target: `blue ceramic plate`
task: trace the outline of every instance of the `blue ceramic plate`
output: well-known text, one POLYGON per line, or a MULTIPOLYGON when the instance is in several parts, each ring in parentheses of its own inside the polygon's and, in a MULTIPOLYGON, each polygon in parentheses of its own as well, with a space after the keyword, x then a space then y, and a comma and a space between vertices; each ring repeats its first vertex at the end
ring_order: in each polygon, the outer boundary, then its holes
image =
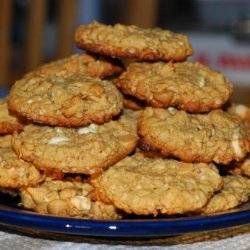
POLYGON ((149 219, 137 219, 135 218, 111 221, 91 220, 76 219, 63 217, 58 217, 41 215, 20 209, 7 204, 1 200, 0 209, 0 223, 1 225, 17 227, 21 229, 29 229, 52 233, 57 233, 71 235, 93 236, 112 237, 154 237, 176 235, 187 233, 212 230, 226 228, 250 223, 250 202, 238 208, 225 213, 216 214, 207 216, 194 216, 169 218, 149 219))

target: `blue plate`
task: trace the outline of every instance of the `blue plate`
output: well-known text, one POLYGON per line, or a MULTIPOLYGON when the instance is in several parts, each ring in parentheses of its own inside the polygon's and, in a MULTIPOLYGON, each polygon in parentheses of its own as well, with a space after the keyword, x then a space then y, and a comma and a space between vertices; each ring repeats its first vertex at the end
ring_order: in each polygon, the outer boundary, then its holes
POLYGON ((127 219, 110 221, 106 220, 89 220, 61 217, 39 215, 33 212, 26 211, 21 209, 6 205, 0 205, 0 225, 13 226, 23 229, 29 229, 52 233, 58 233, 70 235, 95 236, 110 237, 153 237, 177 235, 187 233, 212 230, 226 228, 250 223, 250 203, 247 203, 239 208, 228 211, 230 212, 204 216, 192 216, 173 218, 145 219, 127 219))

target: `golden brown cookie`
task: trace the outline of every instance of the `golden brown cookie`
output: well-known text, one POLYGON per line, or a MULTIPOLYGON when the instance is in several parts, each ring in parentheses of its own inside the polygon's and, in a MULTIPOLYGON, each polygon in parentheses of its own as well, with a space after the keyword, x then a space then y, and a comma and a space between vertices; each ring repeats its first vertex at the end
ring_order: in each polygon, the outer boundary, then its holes
POLYGON ((155 150, 159 150, 164 156, 173 156, 187 162, 213 162, 227 164, 233 160, 241 161, 250 150, 250 138, 248 137, 246 129, 243 124, 239 123, 235 120, 227 113, 219 109, 206 114, 189 114, 184 111, 179 111, 174 108, 162 109, 154 109, 149 107, 145 109, 139 119, 138 126, 138 132, 142 139, 141 143, 145 148, 149 147, 155 150))
POLYGON ((123 67, 121 63, 117 60, 110 58, 103 57, 98 55, 90 54, 76 54, 69 57, 46 64, 36 69, 35 72, 49 76, 60 76, 72 74, 81 74, 86 76, 103 78, 119 74, 123 71, 123 67))
POLYGON ((222 184, 222 180, 216 168, 213 164, 195 163, 196 164, 180 162, 176 160, 156 158, 147 158, 142 154, 138 153, 130 157, 127 157, 112 166, 97 177, 93 178, 91 182, 95 189, 95 198, 112 204, 116 207, 128 213, 134 213, 138 215, 147 215, 152 214, 155 216, 160 213, 163 214, 181 214, 198 210, 206 204, 216 190, 220 190, 222 184))
POLYGON ((13 148, 19 157, 27 161, 32 162, 35 166, 41 170, 62 171, 62 172, 90 174, 99 172, 113 164, 132 152, 136 146, 137 140, 135 133, 134 125, 130 127, 123 122, 117 121, 113 121, 100 125, 91 124, 85 127, 75 128, 40 126, 31 124, 25 127, 23 132, 19 134, 15 133, 12 143, 13 148))
POLYGON ((7 134, 11 134, 15 131, 21 131, 23 128, 23 123, 16 117, 9 112, 6 99, 0 99, 0 134, 2 135, 7 134))
POLYGON ((123 74, 112 81, 126 94, 131 95, 143 101, 146 101, 150 106, 157 107, 167 107, 172 106, 191 112, 206 112, 221 107, 228 99, 232 91, 232 85, 222 74, 207 67, 197 62, 191 62, 187 61, 176 63, 168 62, 170 63, 158 62, 154 63, 140 62, 131 63, 123 74))
POLYGON ((82 49, 96 53, 113 57, 135 58, 145 60, 159 60, 170 61, 168 60, 180 61, 184 60, 193 53, 192 48, 186 36, 182 34, 175 33, 171 31, 158 28, 150 29, 145 29, 135 26, 126 26, 121 24, 117 24, 113 26, 101 24, 95 21, 87 25, 82 25, 77 28, 75 36, 76 46, 82 49))
POLYGON ((248 201, 249 200, 250 192, 250 179, 245 177, 239 176, 227 176, 223 177, 223 186, 222 190, 221 190, 213 196, 206 206, 202 209, 203 213, 208 214, 212 213, 225 211, 234 208, 243 203, 248 201))
POLYGON ((11 149, 9 140, 10 136, 7 136, 7 140, 4 135, 3 137, 0 137, 0 145, 1 143, 0 150, 0 187, 7 188, 19 188, 25 186, 32 186, 36 185, 44 179, 44 175, 43 175, 35 168, 33 164, 30 163, 18 158, 14 151, 11 149), (2 144, 1 141, 5 141, 2 144))
POLYGON ((46 181, 39 185, 35 187, 28 187, 20 189, 21 197, 21 205, 26 209, 33 210, 38 213, 45 214, 49 214, 57 216, 62 216, 77 217, 85 219, 119 219, 120 217, 114 206, 105 204, 98 201, 94 203, 91 199, 92 191, 93 189, 91 185, 83 182, 79 180, 71 180, 53 181, 47 178, 46 181))
MULTIPOLYGON (((43 175, 51 178, 52 179, 59 180, 63 179, 64 175, 64 173, 60 171, 56 171, 48 169, 44 169, 41 174, 43 174, 43 175)), ((11 143, 13 136, 9 134, 10 135, 5 135, 0 137, 0 148, 4 148, 11 149, 12 152, 11 146, 13 144, 11 143)))
POLYGON ((64 126, 68 127, 77 126, 83 126, 92 123, 103 123, 108 121, 114 116, 119 114, 123 106, 123 99, 121 94, 111 82, 102 80, 98 78, 93 78, 82 76, 79 72, 78 74, 60 75, 61 76, 39 74, 33 73, 35 74, 28 74, 21 79, 17 81, 11 89, 8 100, 9 109, 18 115, 23 116, 32 121, 54 126, 64 126))

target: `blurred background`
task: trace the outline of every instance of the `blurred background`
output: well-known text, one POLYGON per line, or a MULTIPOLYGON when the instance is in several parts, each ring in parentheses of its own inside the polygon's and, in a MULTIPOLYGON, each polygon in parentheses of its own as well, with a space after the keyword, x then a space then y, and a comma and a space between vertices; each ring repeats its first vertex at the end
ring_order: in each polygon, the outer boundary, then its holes
POLYGON ((189 37, 195 53, 190 59, 201 62, 213 68, 222 72, 233 82, 235 89, 233 96, 233 100, 250 105, 250 0, 0 0, 0 87, 9 87, 25 73, 46 62, 66 57, 73 53, 82 53, 74 46, 74 31, 79 24, 86 24, 94 20, 109 24, 121 23, 138 25, 147 29, 156 26, 184 33, 189 37))

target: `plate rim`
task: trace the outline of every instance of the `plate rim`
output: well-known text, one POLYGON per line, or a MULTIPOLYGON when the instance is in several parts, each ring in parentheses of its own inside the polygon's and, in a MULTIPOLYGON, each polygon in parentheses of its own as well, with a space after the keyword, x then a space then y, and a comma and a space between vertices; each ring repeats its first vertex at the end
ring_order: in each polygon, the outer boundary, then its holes
POLYGON ((145 219, 131 219, 109 220, 101 220, 85 219, 66 217, 60 217, 48 215, 44 215, 22 209, 10 207, 9 206, 0 204, 0 225, 13 226, 25 229, 31 229, 45 232, 71 235, 75 235, 101 237, 127 237, 131 238, 142 237, 149 237, 170 236, 196 232, 215 230, 236 226, 250 224, 250 209, 246 209, 239 211, 234 211, 226 213, 222 213, 209 215, 203 215, 169 218, 145 219))

